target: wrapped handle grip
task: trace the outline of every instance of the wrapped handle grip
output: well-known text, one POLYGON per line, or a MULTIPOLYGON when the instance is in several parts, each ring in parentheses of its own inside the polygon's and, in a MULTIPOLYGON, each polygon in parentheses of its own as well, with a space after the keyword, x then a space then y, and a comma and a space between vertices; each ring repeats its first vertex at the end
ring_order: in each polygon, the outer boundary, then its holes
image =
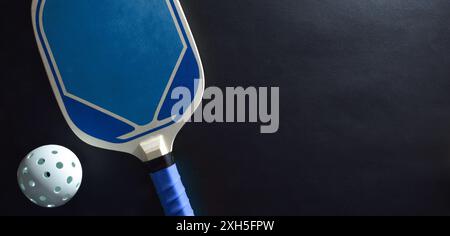
POLYGON ((194 213, 182 182, 176 165, 174 164, 169 167, 150 174, 158 194, 160 201, 167 216, 194 216, 194 213))

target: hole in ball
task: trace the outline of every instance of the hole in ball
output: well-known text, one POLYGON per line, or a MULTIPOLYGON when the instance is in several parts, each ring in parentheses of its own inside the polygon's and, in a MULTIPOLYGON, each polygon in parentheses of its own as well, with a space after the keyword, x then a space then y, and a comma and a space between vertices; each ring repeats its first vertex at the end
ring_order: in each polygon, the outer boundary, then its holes
POLYGON ((64 166, 62 162, 58 162, 56 165, 56 166, 58 169, 62 169, 64 166))
POLYGON ((67 184, 71 184, 73 180, 73 177, 69 176, 67 179, 67 184))
POLYGON ((70 199, 68 198, 72 197, 68 194, 69 195, 65 195, 62 199, 62 201, 66 201, 70 199))
POLYGON ((60 188, 62 187, 57 186, 54 190, 54 191, 56 194, 60 193, 62 189, 60 188))

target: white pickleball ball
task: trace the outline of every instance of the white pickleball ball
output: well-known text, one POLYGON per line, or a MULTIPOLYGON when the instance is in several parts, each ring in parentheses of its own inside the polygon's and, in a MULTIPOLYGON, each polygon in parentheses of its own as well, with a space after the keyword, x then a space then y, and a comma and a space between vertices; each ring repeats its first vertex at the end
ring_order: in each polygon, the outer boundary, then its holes
POLYGON ((18 168, 17 177, 20 188, 29 200, 40 206, 49 208, 61 206, 68 202, 77 192, 82 182, 82 168, 80 162, 75 154, 70 150, 64 147, 56 145, 46 145, 38 148, 29 153, 23 160, 18 168))

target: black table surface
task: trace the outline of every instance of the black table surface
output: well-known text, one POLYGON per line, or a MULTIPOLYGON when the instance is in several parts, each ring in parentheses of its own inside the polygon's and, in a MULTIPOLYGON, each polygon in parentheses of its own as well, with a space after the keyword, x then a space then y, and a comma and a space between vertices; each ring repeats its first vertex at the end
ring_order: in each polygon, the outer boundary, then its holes
MULTIPOLYGON (((182 130, 175 143, 175 154, 193 206, 199 215, 450 215, 450 0, 321 0, 182 0, 183 5, 197 42, 203 60, 208 86, 228 87, 243 86, 280 86, 280 131, 274 134, 260 135, 258 124, 200 124, 190 123, 182 130)), ((161 215, 162 211, 152 184, 141 162, 129 155, 95 148, 80 141, 67 126, 52 94, 35 42, 30 16, 30 1, 0 1, 1 49, 0 123, 2 155, 0 166, 0 215, 161 215), (16 170, 22 158, 33 149, 44 144, 60 144, 73 150, 79 157, 85 170, 83 184, 75 198, 64 207, 49 210, 35 206, 22 195, 16 182, 16 170)))

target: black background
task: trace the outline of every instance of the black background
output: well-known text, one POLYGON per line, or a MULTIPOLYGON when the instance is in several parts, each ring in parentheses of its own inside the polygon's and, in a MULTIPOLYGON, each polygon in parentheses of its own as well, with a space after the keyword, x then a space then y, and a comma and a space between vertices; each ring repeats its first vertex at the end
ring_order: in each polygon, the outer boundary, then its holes
MULTIPOLYGON (((279 133, 261 136, 257 124, 188 124, 179 135, 175 144, 175 152, 184 181, 197 214, 208 215, 450 215, 450 1, 443 0, 215 0, 183 0, 183 5, 202 56, 208 86, 280 86, 281 117, 279 133)), ((53 97, 35 42, 30 17, 30 0, 0 1, 1 47, 0 131, 2 152, 0 162, 0 215, 161 215, 162 211, 150 180, 141 162, 129 155, 94 148, 78 140, 66 124, 53 97), (84 181, 77 196, 64 207, 50 210, 34 206, 21 194, 16 182, 16 170, 22 158, 35 147, 51 143, 67 146, 77 154, 84 167, 84 181)))

